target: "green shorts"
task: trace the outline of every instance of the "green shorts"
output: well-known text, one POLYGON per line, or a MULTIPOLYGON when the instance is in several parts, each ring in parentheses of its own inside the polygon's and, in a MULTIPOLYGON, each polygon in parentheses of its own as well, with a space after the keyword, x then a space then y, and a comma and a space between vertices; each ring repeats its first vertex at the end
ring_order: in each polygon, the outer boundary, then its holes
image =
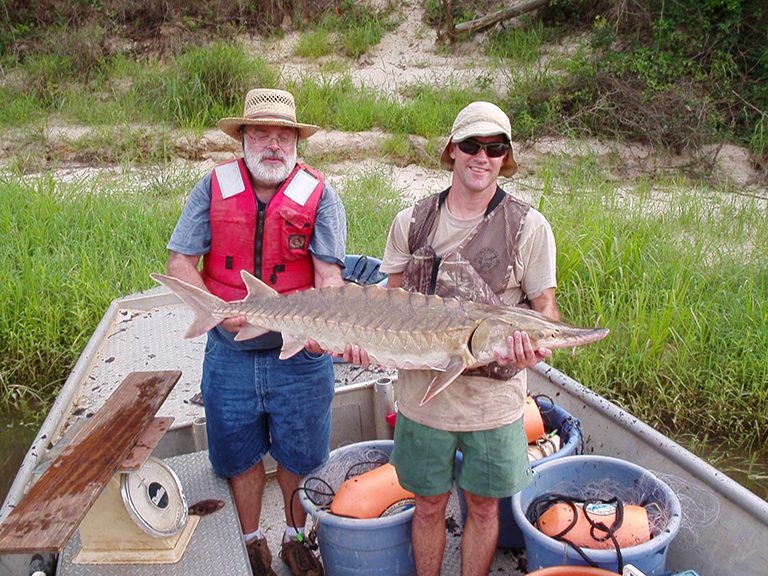
POLYGON ((394 447, 390 461, 396 468, 399 481, 402 486, 420 496, 433 496, 447 493, 452 489, 457 449, 462 451, 462 466, 457 482, 462 489, 483 497, 500 498, 511 496, 529 484, 532 474, 527 455, 527 442, 522 418, 511 424, 490 430, 470 432, 453 432, 440 430, 421 425, 405 417, 400 412, 395 429, 394 447))

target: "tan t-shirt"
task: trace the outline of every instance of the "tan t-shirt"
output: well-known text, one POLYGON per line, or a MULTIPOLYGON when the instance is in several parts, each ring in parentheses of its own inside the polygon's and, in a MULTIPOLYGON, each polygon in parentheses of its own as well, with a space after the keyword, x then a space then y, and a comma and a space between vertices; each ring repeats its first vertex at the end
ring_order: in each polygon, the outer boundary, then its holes
MULTIPOLYGON (((429 370, 400 370, 396 387, 398 409, 407 417, 421 424, 440 429, 455 431, 486 430, 512 423, 522 415, 526 388, 525 370, 506 381, 474 376, 462 376, 424 406, 420 407, 419 403, 436 372, 429 370)), ((555 241, 550 225, 540 212, 530 208, 522 227, 519 248, 519 260, 514 263, 509 283, 502 299, 506 303, 512 305, 526 298, 535 298, 548 288, 556 287, 556 254, 555 241)), ((447 208, 447 204, 442 204, 435 232, 429 242, 439 257, 456 248, 483 219, 482 215, 469 220, 461 220, 453 216, 447 208)), ((398 213, 390 229, 381 269, 385 273, 401 273, 411 257, 408 248, 408 234, 413 207, 409 207, 398 213)))

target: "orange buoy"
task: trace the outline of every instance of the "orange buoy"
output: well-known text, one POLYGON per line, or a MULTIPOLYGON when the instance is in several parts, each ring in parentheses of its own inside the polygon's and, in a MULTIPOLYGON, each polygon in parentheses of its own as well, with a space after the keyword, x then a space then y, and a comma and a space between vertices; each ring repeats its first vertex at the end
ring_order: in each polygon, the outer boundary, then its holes
MULTIPOLYGON (((550 537, 557 539, 564 539, 580 547, 595 549, 607 549, 615 547, 609 535, 609 529, 615 521, 617 506, 611 502, 569 503, 558 500, 539 516, 538 527, 541 532, 550 537), (574 510, 578 516, 574 523, 574 510), (592 523, 587 518, 587 514, 592 523)), ((623 522, 612 532, 621 548, 637 545, 648 541, 652 538, 647 511, 644 507, 635 505, 623 505, 623 522)))
POLYGON ((527 396, 525 401, 524 410, 524 425, 528 442, 529 444, 534 442, 538 439, 545 435, 545 429, 543 419, 540 411, 533 397, 527 396))
POLYGON ((394 466, 388 463, 344 482, 338 490, 330 507, 330 512, 337 515, 360 519, 369 518, 376 518, 388 514, 414 502, 414 494, 401 487, 398 480, 394 466))

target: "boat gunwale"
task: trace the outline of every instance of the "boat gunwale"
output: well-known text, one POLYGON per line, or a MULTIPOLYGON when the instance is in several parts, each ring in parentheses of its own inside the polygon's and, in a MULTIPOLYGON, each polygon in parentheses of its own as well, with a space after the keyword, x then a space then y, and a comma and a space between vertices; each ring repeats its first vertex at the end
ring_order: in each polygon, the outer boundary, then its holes
POLYGON ((106 337, 120 306, 121 299, 116 299, 111 302, 62 387, 30 447, 23 459, 17 474, 0 509, 0 522, 2 522, 22 498, 38 464, 47 450, 47 446, 59 433, 78 391, 81 387, 84 378, 90 368, 102 342, 106 337))
POLYGON ((618 426, 630 432, 655 449, 663 457, 684 470, 695 479, 714 491, 720 496, 729 500, 746 513, 751 515, 768 528, 768 503, 757 495, 667 436, 659 432, 643 421, 577 381, 544 362, 540 362, 532 370, 562 388, 572 397, 583 402, 591 409, 600 413, 618 426))

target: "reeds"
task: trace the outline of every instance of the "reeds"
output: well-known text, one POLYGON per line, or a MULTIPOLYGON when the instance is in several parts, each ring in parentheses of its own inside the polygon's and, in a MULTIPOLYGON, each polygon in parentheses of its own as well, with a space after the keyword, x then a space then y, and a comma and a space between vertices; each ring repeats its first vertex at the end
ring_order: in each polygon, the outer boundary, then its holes
POLYGON ((543 209, 553 225, 558 243, 558 296, 564 320, 610 327, 611 336, 599 345, 579 349, 574 355, 555 354, 552 364, 664 431, 692 431, 748 449, 763 447, 768 436, 765 424, 768 414, 768 260, 766 203, 728 190, 712 190, 675 180, 649 193, 644 187, 619 189, 594 173, 573 179, 573 172, 559 168, 555 184, 544 199, 543 209))
MULTIPOLYGON (((166 256, 165 245, 179 213, 177 201, 157 195, 151 186, 134 182, 130 190, 112 183, 85 181, 69 184, 56 183, 51 177, 21 179, 7 176, 0 179, 0 235, 0 348, 3 352, 0 362, 0 411, 25 411, 49 405, 109 304, 114 298, 150 287, 149 271, 164 269, 166 256)), ((187 180, 184 189, 192 184, 187 180)))
MULTIPOLYGON (((663 188, 618 188, 597 172, 554 162, 539 176, 546 184, 537 204, 553 224, 558 244, 558 298, 564 320, 574 324, 610 327, 611 336, 597 345, 580 348, 573 356, 559 350, 550 363, 663 430, 692 432, 748 449, 764 445, 768 437, 768 359, 768 253, 763 239, 768 237, 765 203, 724 190, 708 190, 671 180, 663 188)), ((48 178, 25 180, 6 178, 0 182, 1 216, 0 281, 0 337, 4 354, 0 361, 0 400, 5 407, 21 408, 51 401, 112 298, 151 287, 148 273, 165 268, 165 245, 180 210, 180 200, 196 179, 192 174, 178 174, 172 179, 146 178, 142 184, 119 189, 113 184, 59 184, 48 178)), ((339 184, 349 223, 348 251, 381 256, 389 225, 403 201, 388 172, 380 171, 356 173, 339 184)))

